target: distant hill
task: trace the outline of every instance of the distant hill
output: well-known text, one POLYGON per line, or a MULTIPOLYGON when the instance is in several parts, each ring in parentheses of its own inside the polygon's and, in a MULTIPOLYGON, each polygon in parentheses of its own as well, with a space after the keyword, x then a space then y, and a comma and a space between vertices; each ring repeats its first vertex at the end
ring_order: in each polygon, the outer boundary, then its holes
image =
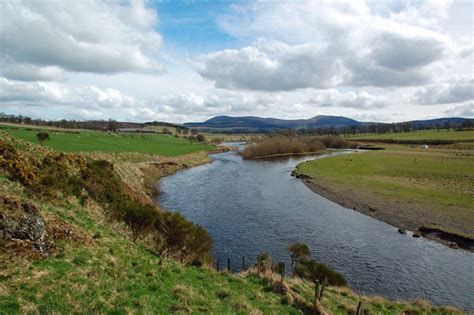
POLYGON ((250 116, 238 117, 222 116, 218 116, 201 123, 185 123, 184 126, 187 127, 196 128, 204 130, 215 130, 240 131, 244 130, 249 131, 268 131, 282 129, 293 128, 297 129, 306 128, 310 129, 333 126, 337 127, 355 125, 359 125, 362 123, 349 118, 338 116, 324 116, 320 115, 309 119, 287 120, 271 118, 265 118, 250 116))
MULTIPOLYGON (((206 121, 202 122, 185 123, 183 126, 198 129, 204 131, 239 132, 264 132, 290 128, 297 129, 313 129, 333 127, 337 128, 351 126, 366 126, 387 123, 369 122, 362 122, 342 116, 333 116, 320 115, 307 119, 288 120, 271 118, 264 118, 252 116, 235 117, 227 116, 217 116, 206 121)), ((456 126, 460 125, 466 120, 472 120, 467 118, 454 117, 450 118, 442 118, 426 120, 416 120, 405 122, 411 124, 413 129, 421 129, 441 127, 448 123, 452 126, 456 126)))

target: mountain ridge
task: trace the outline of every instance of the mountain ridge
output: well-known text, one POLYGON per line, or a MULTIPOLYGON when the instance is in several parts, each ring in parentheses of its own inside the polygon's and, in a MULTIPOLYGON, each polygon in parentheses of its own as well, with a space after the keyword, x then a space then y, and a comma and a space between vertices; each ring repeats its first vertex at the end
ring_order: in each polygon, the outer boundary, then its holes
MULTIPOLYGON (((364 122, 342 116, 323 115, 319 115, 306 119, 292 119, 288 120, 275 118, 270 118, 254 116, 242 116, 238 117, 222 115, 213 117, 203 122, 198 122, 184 123, 183 126, 193 128, 210 131, 215 130, 223 130, 271 131, 281 129, 306 129, 329 128, 331 127, 338 128, 353 126, 360 126, 378 124, 390 124, 392 123, 372 122, 364 122)), ((453 124, 461 124, 466 120, 470 120, 469 118, 455 117, 438 118, 423 120, 412 120, 399 123, 411 123, 414 129, 442 126, 446 123, 453 124)))

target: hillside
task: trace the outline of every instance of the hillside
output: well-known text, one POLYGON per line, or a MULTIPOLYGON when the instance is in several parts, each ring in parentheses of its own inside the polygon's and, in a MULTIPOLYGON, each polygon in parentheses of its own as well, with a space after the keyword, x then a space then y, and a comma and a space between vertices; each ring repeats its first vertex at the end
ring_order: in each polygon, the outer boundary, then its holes
MULTIPOLYGON (((138 313, 153 314, 185 313, 244 314, 282 314, 315 313, 313 306, 314 287, 311 283, 297 278, 285 279, 282 283, 279 276, 266 269, 260 273, 253 268, 246 272, 234 275, 214 271, 207 266, 205 253, 210 243, 203 230, 177 215, 168 213, 150 203, 151 185, 160 178, 183 168, 208 162, 206 154, 201 152, 173 157, 164 157, 138 153, 113 153, 101 152, 74 154, 59 153, 0 132, 0 280, 0 313, 15 314, 38 313, 42 314, 97 313, 120 314, 138 313)), ((395 314, 460 314, 457 309, 446 307, 434 307, 423 301, 409 303, 388 301, 383 298, 360 296, 345 288, 328 286, 317 310, 323 314, 341 314, 354 313, 359 302, 372 313, 395 314)))
MULTIPOLYGON (((270 118, 265 118, 250 116, 239 117, 219 116, 212 118, 204 122, 185 123, 184 126, 210 132, 216 131, 237 132, 265 132, 291 128, 294 129, 300 129, 337 128, 354 126, 363 127, 367 127, 373 125, 392 125, 387 123, 371 122, 362 122, 352 119, 340 116, 334 116, 320 115, 307 119, 289 120, 270 118)), ((448 123, 451 127, 460 125, 466 120, 472 121, 472 119, 464 118, 455 117, 451 118, 442 118, 426 120, 417 120, 402 122, 397 124, 409 124, 413 129, 443 128, 448 123)))
POLYGON ((316 116, 310 119, 288 120, 269 118, 263 118, 250 116, 242 117, 217 116, 201 123, 187 123, 183 125, 187 127, 192 127, 204 130, 235 130, 258 131, 266 131, 291 128, 314 128, 336 126, 342 126, 359 125, 361 123, 352 119, 338 116, 316 116))

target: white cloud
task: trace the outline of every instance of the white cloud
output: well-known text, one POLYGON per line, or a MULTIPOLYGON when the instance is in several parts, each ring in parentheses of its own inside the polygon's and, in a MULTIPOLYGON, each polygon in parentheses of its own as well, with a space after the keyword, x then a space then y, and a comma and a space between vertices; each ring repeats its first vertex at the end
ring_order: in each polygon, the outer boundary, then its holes
POLYGON ((474 102, 470 102, 468 103, 454 106, 446 110, 444 113, 449 116, 455 116, 467 118, 474 118, 474 102))
MULTIPOLYGON (((399 13, 385 16, 374 14, 364 1, 345 1, 289 2, 270 3, 261 1, 254 4, 239 5, 234 6, 234 14, 221 17, 219 23, 224 30, 235 36, 243 38, 258 36, 263 37, 251 45, 240 49, 218 51, 201 56, 198 71, 203 77, 215 82, 216 87, 231 89, 264 90, 292 90, 311 87, 318 88, 345 86, 408 86, 425 84, 433 78, 434 72, 432 66, 445 58, 452 48, 452 43, 446 36, 430 28, 406 23, 407 18, 402 19, 399 13)), ((417 7, 409 7, 413 14, 429 15, 430 25, 443 14, 431 14, 427 7, 443 13, 447 5, 441 4, 433 6, 425 3, 417 7)))
POLYGON ((160 73, 164 69, 152 57, 161 46, 161 36, 154 29, 157 19, 156 13, 145 6, 142 1, 134 1, 129 5, 122 5, 118 3, 98 0, 78 1, 6 1, 2 2, 2 21, 0 25, 0 58, 4 76, 14 79, 29 80, 57 80, 61 70, 80 72, 105 73, 131 72, 144 73, 160 73), (6 65, 13 65, 10 69, 6 65))
POLYGON ((362 90, 361 92, 352 91, 345 93, 341 93, 340 91, 333 89, 323 90, 319 91, 316 95, 310 97, 307 101, 307 103, 315 106, 324 107, 343 107, 361 109, 373 109, 386 107, 389 105, 386 97, 374 95, 362 90))
POLYGON ((474 78, 463 78, 458 80, 435 85, 425 87, 417 91, 412 99, 412 102, 417 104, 426 105, 441 104, 458 103, 466 101, 474 100, 474 78))

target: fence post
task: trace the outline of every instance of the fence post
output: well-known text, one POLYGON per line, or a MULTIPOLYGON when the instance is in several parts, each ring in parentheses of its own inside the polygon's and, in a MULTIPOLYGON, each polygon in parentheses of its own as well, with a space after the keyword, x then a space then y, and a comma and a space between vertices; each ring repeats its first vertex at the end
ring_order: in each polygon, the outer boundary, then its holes
POLYGON ((361 309, 361 305, 362 303, 363 302, 359 301, 357 306, 356 315, 362 315, 360 313, 361 309))
POLYGON ((246 270, 245 261, 245 256, 242 256, 241 259, 242 262, 241 271, 245 271, 246 270))
POLYGON ((320 301, 323 297, 323 294, 326 287, 328 283, 328 279, 326 276, 321 286, 319 295, 319 299, 320 301))
POLYGON ((218 273, 220 270, 220 259, 217 259, 216 264, 216 268, 218 273))
POLYGON ((227 270, 230 274, 231 269, 231 265, 230 258, 228 258, 227 261, 227 270))

